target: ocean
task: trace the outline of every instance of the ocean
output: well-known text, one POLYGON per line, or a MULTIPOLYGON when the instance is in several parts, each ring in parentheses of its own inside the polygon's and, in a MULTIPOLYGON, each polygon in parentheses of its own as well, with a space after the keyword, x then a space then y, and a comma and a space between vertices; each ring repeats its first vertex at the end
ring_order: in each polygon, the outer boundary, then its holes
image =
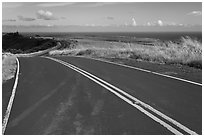
POLYGON ((193 39, 195 39, 202 42, 202 32, 81 32, 83 33, 76 32, 78 33, 70 32, 56 32, 48 32, 44 33, 40 32, 38 33, 34 32, 36 33, 25 33, 23 34, 30 35, 35 35, 37 34, 41 36, 60 37, 68 38, 73 39, 73 38, 78 39, 87 38, 107 40, 119 40, 126 39, 131 40, 143 38, 155 39, 164 40, 164 41, 168 40, 175 41, 181 39, 181 37, 185 37, 187 36, 193 39))

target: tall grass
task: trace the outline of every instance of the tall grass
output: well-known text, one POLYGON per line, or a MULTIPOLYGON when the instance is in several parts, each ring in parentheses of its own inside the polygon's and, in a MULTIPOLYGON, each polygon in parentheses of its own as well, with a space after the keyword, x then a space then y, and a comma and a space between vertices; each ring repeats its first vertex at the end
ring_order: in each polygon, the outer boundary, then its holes
POLYGON ((2 83, 3 83, 10 79, 14 77, 17 66, 16 62, 16 58, 15 55, 14 55, 10 53, 3 53, 2 56, 2 83))
POLYGON ((75 47, 76 48, 51 51, 49 54, 52 55, 65 55, 86 56, 96 57, 117 58, 128 58, 132 59, 149 61, 167 64, 179 64, 186 65, 197 68, 202 68, 202 43, 189 37, 182 37, 179 42, 168 41, 164 42, 158 41, 153 44, 155 46, 150 46, 133 43, 110 42, 101 42, 101 41, 97 43, 96 41, 81 42, 75 47))

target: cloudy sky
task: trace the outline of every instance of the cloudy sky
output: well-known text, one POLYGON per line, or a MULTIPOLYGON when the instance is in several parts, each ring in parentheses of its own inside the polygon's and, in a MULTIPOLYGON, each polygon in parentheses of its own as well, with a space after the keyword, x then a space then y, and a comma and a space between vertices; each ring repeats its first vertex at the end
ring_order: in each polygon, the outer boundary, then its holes
POLYGON ((122 2, 122 3, 111 2, 101 3, 94 3, 90 2, 86 3, 76 3, 72 2, 62 3, 54 3, 56 2, 48 3, 13 3, 9 2, 9 3, 4 2, 2 5, 2 17, 3 31, 8 28, 12 29, 17 27, 20 29, 24 28, 24 31, 34 31, 40 29, 41 31, 45 30, 58 31, 69 30, 73 31, 81 29, 85 31, 95 31, 93 30, 102 31, 111 31, 118 30, 127 31, 131 30, 138 31, 161 31, 176 30, 197 31, 201 30, 202 20, 202 2, 192 3, 188 2, 188 3, 140 3, 139 2, 129 3, 122 2))

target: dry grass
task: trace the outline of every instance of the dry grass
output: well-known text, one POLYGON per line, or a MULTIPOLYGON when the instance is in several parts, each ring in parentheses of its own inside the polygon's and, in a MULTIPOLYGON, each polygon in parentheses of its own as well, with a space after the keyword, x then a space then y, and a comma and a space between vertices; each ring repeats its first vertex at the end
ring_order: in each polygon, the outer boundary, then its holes
POLYGON ((52 51, 49 52, 50 55, 70 55, 79 56, 77 55, 84 56, 98 57, 115 58, 127 58, 136 59, 154 62, 172 64, 179 64, 186 65, 197 68, 202 68, 202 43, 196 40, 194 40, 189 37, 182 37, 179 43, 171 42, 173 41, 160 42, 156 42, 155 41, 154 46, 150 46, 132 43, 114 42, 101 41, 81 40, 78 43, 78 45, 71 49, 56 50, 52 51))
POLYGON ((2 58, 2 81, 3 83, 8 80, 14 77, 15 75, 16 70, 17 66, 16 62, 16 58, 13 54, 7 53, 3 53, 2 58))

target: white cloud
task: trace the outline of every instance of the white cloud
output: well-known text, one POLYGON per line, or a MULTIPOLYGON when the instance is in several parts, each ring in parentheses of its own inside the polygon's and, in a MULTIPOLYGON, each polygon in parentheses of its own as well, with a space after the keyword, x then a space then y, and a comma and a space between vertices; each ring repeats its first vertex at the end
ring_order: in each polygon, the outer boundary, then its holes
POLYGON ((128 26, 128 23, 126 22, 123 24, 126 26, 128 26))
POLYGON ((91 24, 85 24, 85 26, 89 26, 93 27, 97 26, 97 25, 93 23, 91 24))
POLYGON ((149 21, 147 24, 147 26, 151 26, 152 25, 149 21))
POLYGON ((176 26, 179 25, 174 22, 166 22, 166 25, 172 26, 176 26))
POLYGON ((47 27, 53 27, 55 25, 49 24, 47 24, 47 27))
POLYGON ((132 18, 132 24, 133 26, 137 26, 137 24, 134 18, 132 18))
POLYGON ((200 16, 202 15, 202 12, 200 11, 193 11, 189 13, 187 13, 187 15, 200 16))
POLYGON ((36 14, 38 19, 49 20, 56 20, 57 18, 53 16, 53 13, 49 11, 39 10, 36 14))
POLYGON ((157 21, 157 22, 159 26, 163 26, 164 25, 162 21, 160 20, 157 21))
POLYGON ((143 25, 145 26, 179 26, 179 24, 171 21, 167 21, 157 20, 159 21, 148 22, 143 25))

